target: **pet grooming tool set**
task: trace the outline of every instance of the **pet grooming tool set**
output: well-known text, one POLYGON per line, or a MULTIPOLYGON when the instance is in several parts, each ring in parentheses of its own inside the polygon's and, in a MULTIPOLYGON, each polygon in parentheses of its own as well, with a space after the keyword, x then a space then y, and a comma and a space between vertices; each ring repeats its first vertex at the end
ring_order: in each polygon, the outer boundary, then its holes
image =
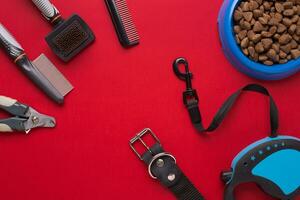
MULTIPOLYGON (((277 131, 278 127, 278 110, 274 100, 266 88, 257 84, 250 84, 240 89, 229 97, 223 104, 217 113, 208 128, 204 127, 199 106, 199 98, 197 92, 192 86, 193 75, 185 58, 177 58, 173 64, 173 71, 178 78, 186 83, 186 89, 183 93, 183 102, 187 109, 193 125, 198 132, 211 132, 217 129, 243 92, 247 91, 260 93, 270 98, 270 116, 271 132, 269 137, 258 141, 250 145, 240 152, 232 161, 231 169, 221 172, 221 179, 225 182, 224 200, 235 200, 234 191, 237 186, 243 183, 255 183, 266 193, 273 197, 284 200, 290 200, 296 198, 300 193, 300 139, 289 136, 280 136, 277 131), (184 73, 179 69, 180 65, 184 66, 184 73)), ((149 176, 157 180, 174 194, 178 200, 204 200, 204 198, 178 166, 175 157, 164 150, 158 138, 150 129, 146 128, 129 141, 130 147, 140 160, 147 164, 149 176), (140 143, 146 150, 140 154, 136 147, 140 143), (154 142, 152 146, 147 144, 145 137, 151 137, 154 142)), ((55 29, 46 37, 46 41, 55 54, 63 61, 68 62, 92 43, 95 39, 94 33, 82 18, 75 14, 65 21, 55 6, 49 0, 32 0, 45 18, 55 29)), ((74 88, 71 84, 43 54, 31 63, 24 50, 4 26, 0 23, 0 45, 23 72, 33 82, 46 94, 57 103, 63 103, 64 97, 74 88)), ((256 78, 271 80, 284 78, 298 71, 300 59, 292 61, 283 65, 266 68, 245 58, 235 42, 232 27, 233 9, 239 2, 226 0, 221 10, 219 18, 219 30, 224 52, 230 61, 239 69, 245 73, 256 78)), ((41 127, 55 128, 56 123, 55 118, 39 113, 31 107, 20 103, 16 100, 0 95, 0 108, 14 116, 10 118, 0 120, 0 132, 24 131, 28 133, 31 129, 41 127)), ((140 38, 129 11, 126 0, 105 0, 120 43, 125 47, 129 47, 139 44, 140 38)))
POLYGON ((44 54, 40 55, 35 61, 31 62, 25 53, 24 49, 21 46, 9 32, 1 23, 0 25, 0 46, 5 50, 8 55, 14 62, 23 72, 30 79, 46 94, 53 100, 58 103, 63 103, 65 95, 70 92, 73 88, 67 80, 55 67, 45 56, 44 54))
POLYGON ((81 17, 75 14, 70 17, 69 19, 65 20, 63 19, 58 10, 49 0, 32 0, 32 1, 42 13, 42 14, 47 20, 49 22, 53 25, 54 29, 47 37, 46 35, 46 40, 48 44, 55 54, 64 61, 66 62, 70 60, 83 50, 95 40, 95 37, 92 31, 89 27, 84 21, 81 17))

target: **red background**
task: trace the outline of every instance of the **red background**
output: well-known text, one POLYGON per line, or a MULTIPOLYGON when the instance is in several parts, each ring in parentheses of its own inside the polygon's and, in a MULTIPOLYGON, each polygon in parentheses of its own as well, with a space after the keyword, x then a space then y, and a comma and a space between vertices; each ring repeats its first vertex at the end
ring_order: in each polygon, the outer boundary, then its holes
MULTIPOLYGON (((272 82, 260 82, 245 76, 234 69, 224 57, 218 40, 217 17, 222 1, 164 0, 127 0, 141 37, 141 45, 128 50, 123 49, 117 40, 110 17, 103 0, 52 0, 66 18, 75 12, 84 18, 94 31, 97 38, 94 44, 68 64, 63 63, 53 54, 44 41, 44 36, 52 30, 29 0, 9 0, 1 3, 0 21, 11 31, 33 59, 44 52, 73 84, 76 89, 67 96, 63 106, 59 106, 48 99, 31 83, 3 53, 0 54, 1 71, 0 76, 1 94, 15 98, 36 108, 43 113, 55 116, 58 123, 55 129, 36 129, 27 136, 19 134, 0 135, 0 198, 6 200, 39 200, 136 199, 150 200, 155 199, 175 199, 171 194, 148 176, 146 168, 131 151, 128 145, 128 140, 145 127, 150 127, 160 138, 166 150, 175 155, 181 168, 208 200, 222 199, 224 186, 219 177, 220 171, 230 167, 231 160, 245 146, 266 136, 269 131, 267 98, 254 94, 245 94, 220 128, 210 136, 200 136, 192 126, 182 102, 181 96, 185 86, 172 72, 171 64, 176 57, 183 56, 189 59, 191 71, 195 74, 193 85, 198 90, 205 125, 209 123, 218 108, 228 95, 247 83, 262 83, 270 89, 278 105, 280 112, 280 132, 299 137, 299 123, 300 113, 299 94, 300 74, 282 81, 272 82)), ((272 200, 252 184, 240 187, 236 194, 239 200, 272 200)))

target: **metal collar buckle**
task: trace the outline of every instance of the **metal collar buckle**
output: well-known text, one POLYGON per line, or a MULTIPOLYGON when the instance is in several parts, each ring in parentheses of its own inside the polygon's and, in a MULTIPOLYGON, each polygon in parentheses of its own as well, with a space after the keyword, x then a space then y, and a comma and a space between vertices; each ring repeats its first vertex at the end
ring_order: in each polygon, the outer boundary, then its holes
POLYGON ((140 159, 141 160, 143 160, 142 155, 138 153, 138 152, 134 146, 134 144, 138 142, 142 143, 142 144, 147 150, 148 151, 152 153, 153 155, 153 153, 148 145, 143 141, 142 137, 146 135, 150 135, 159 145, 160 143, 160 142, 158 138, 152 131, 150 128, 147 128, 145 129, 139 133, 133 138, 130 141, 130 146, 131 148, 134 152, 140 159))
POLYGON ((143 132, 138 133, 135 137, 130 140, 130 146, 131 148, 134 152, 140 159, 141 160, 143 160, 142 155, 139 153, 138 152, 134 146, 135 143, 140 142, 147 150, 149 152, 153 155, 153 157, 150 162, 148 166, 148 172, 152 179, 157 179, 157 177, 153 175, 152 171, 151 170, 152 165, 155 164, 159 167, 163 167, 164 165, 164 160, 161 158, 165 157, 169 157, 174 160, 174 161, 176 165, 176 158, 172 155, 169 153, 163 152, 156 154, 151 151, 151 147, 150 147, 146 144, 142 138, 142 137, 146 135, 150 135, 157 143, 158 144, 160 144, 160 142, 158 138, 152 131, 150 128, 147 128, 142 131, 143 132))

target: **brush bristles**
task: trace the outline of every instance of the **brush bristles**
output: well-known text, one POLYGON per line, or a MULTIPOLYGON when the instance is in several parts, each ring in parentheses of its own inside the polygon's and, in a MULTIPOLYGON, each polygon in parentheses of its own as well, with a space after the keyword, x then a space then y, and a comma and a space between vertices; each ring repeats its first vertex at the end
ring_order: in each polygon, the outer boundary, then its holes
POLYGON ((60 52, 65 55, 69 55, 73 51, 79 47, 83 43, 88 39, 89 35, 81 25, 78 21, 75 20, 60 33, 53 38, 53 42, 57 47, 60 52))
POLYGON ((126 2, 125 0, 115 0, 115 4, 118 11, 119 16, 120 16, 122 23, 123 26, 130 44, 138 43, 140 38, 139 37, 137 30, 134 24, 130 13, 126 2))

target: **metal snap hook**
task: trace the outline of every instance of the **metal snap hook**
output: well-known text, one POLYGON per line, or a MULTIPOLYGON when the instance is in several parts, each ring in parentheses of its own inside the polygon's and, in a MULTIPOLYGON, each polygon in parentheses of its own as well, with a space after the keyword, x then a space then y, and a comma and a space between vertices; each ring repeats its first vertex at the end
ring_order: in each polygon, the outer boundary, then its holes
POLYGON ((187 75, 190 75, 190 78, 192 78, 192 75, 189 70, 189 66, 188 62, 185 58, 181 57, 179 58, 177 58, 173 63, 173 70, 177 77, 182 80, 185 81, 187 80, 187 75), (179 66, 182 65, 184 65, 185 69, 185 73, 183 73, 179 70, 179 66))
POLYGON ((182 57, 180 57, 175 60, 173 64, 173 70, 176 76, 181 80, 185 81, 186 83, 186 90, 183 94, 183 101, 185 105, 194 104, 194 103, 198 103, 198 97, 197 92, 192 86, 192 80, 193 76, 189 69, 189 65, 186 59, 182 57), (182 73, 179 69, 179 65, 184 65, 185 69, 185 73, 182 73))
POLYGON ((193 77, 193 74, 190 72, 189 67, 188 61, 185 58, 181 57, 175 60, 173 64, 173 68, 174 72, 179 79, 185 81, 186 83, 186 89, 189 90, 193 90, 192 87, 192 83, 191 81, 193 77), (185 67, 185 73, 182 73, 179 69, 179 65, 181 65, 182 63, 185 67))

